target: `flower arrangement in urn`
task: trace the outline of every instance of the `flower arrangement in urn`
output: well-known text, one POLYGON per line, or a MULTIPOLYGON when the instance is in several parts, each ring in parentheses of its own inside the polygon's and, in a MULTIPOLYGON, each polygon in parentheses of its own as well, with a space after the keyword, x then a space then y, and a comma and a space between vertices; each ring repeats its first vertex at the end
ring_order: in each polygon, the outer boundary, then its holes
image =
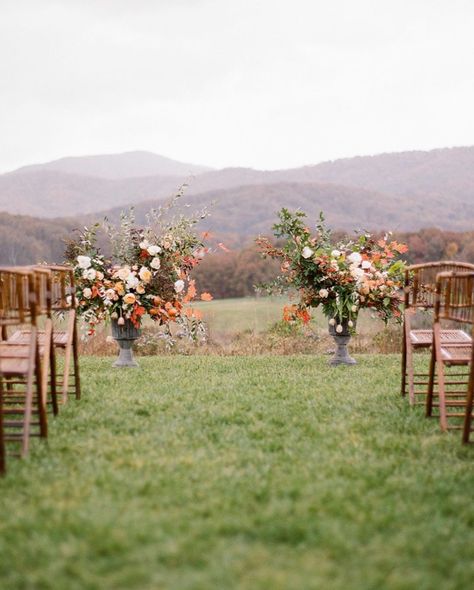
MULTIPOLYGON (((205 212, 189 218, 182 215, 169 220, 169 210, 181 195, 177 195, 167 207, 153 210, 148 214, 146 227, 136 227, 132 208, 128 213, 122 213, 119 228, 105 221, 104 226, 109 256, 103 255, 98 245, 98 234, 100 223, 80 231, 77 239, 69 242, 66 251, 67 258, 74 266, 76 286, 77 309, 86 327, 86 333, 89 337, 95 333, 97 325, 111 318, 112 324, 124 330, 127 325, 138 330, 146 316, 164 327, 164 336, 171 340, 170 323, 180 324, 181 332, 193 336, 204 331, 198 312, 184 305, 196 298, 196 286, 188 275, 209 250, 198 236, 194 227, 198 221, 206 216, 205 212)), ((200 299, 205 300, 213 299, 209 293, 202 293, 200 299)))
POLYGON ((281 247, 275 246, 266 238, 259 237, 257 241, 264 255, 281 260, 282 273, 274 283, 268 286, 271 290, 297 289, 299 296, 299 303, 284 307, 284 320, 289 321, 301 320, 306 324, 310 319, 310 308, 321 306, 324 314, 329 320, 330 334, 348 337, 355 329, 358 312, 363 308, 368 308, 376 312, 386 323, 390 318, 401 318, 399 293, 403 283, 405 264, 398 257, 407 251, 407 246, 389 239, 389 234, 378 240, 367 232, 345 241, 333 243, 321 212, 314 235, 305 223, 305 213, 300 211, 292 212, 284 208, 278 213, 280 222, 273 226, 275 237, 284 243, 281 247))

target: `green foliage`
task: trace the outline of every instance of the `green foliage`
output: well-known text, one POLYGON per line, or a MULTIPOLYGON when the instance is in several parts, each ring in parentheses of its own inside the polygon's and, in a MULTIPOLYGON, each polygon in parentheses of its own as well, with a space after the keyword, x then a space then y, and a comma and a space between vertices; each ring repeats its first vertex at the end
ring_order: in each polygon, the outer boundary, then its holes
POLYGON ((279 285, 299 292, 299 303, 285 309, 285 319, 292 321, 297 318, 306 322, 310 319, 308 308, 321 306, 325 315, 336 324, 336 332, 344 330, 341 324, 347 321, 351 329, 361 308, 370 308, 377 312, 384 321, 400 316, 399 290, 402 286, 405 266, 401 260, 395 261, 396 257, 406 251, 407 247, 392 240, 388 242, 389 234, 379 240, 366 233, 338 242, 332 241, 330 231, 325 224, 324 215, 320 213, 315 235, 304 223, 306 214, 298 210, 291 212, 283 207, 278 214, 280 222, 273 226, 275 237, 282 240, 281 247, 275 246, 266 238, 258 238, 257 242, 263 255, 280 261, 282 273, 270 286, 279 285))
POLYGON ((10 459, 8 475, 0 481, 2 516, 0 523, 0 587, 9 590, 189 590, 194 589, 219 590, 322 590, 430 590, 435 588, 465 590, 473 580, 474 507, 469 495, 474 481, 472 470, 473 449, 461 446, 459 432, 443 436, 436 421, 424 418, 422 408, 412 409, 399 397, 399 357, 359 356, 357 367, 331 369, 323 356, 251 358, 186 357, 140 358, 141 370, 112 370, 111 359, 82 358, 84 397, 78 402, 71 400, 51 422, 49 443, 34 440, 30 457, 24 461, 10 459))

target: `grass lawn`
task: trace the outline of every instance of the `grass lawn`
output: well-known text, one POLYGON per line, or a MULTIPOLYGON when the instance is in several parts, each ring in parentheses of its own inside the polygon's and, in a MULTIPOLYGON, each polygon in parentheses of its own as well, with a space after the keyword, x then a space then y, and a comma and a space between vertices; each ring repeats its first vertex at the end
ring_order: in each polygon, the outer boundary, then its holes
POLYGON ((359 356, 357 367, 330 369, 324 357, 303 356, 283 357, 192 357, 140 358, 141 370, 112 370, 110 357, 82 359, 84 398, 79 402, 71 401, 51 424, 49 444, 36 440, 27 461, 9 460, 9 473, 0 483, 0 588, 30 590, 282 589, 378 590, 383 589, 450 590, 471 588, 474 577, 474 505, 472 501, 474 448, 461 446, 459 434, 441 435, 436 421, 423 418, 421 409, 411 409, 399 396, 399 360, 397 356, 359 356))

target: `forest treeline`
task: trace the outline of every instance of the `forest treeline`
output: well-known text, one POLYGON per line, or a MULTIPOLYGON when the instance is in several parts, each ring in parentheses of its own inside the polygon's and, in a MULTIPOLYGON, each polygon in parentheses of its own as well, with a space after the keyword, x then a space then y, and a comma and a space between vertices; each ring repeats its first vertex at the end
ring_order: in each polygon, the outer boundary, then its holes
MULTIPOLYGON (((0 265, 21 265, 47 261, 53 263, 62 263, 64 255, 65 241, 70 236, 74 228, 81 225, 76 219, 40 219, 33 217, 11 215, 6 213, 0 213, 0 265)), ((228 253, 218 248, 216 252, 204 259, 194 272, 194 276, 200 289, 211 292, 215 298, 237 297, 254 295, 254 285, 272 280, 279 272, 278 264, 272 260, 262 259, 255 245, 250 242, 242 248, 232 248, 228 253)), ((445 231, 435 228, 429 228, 414 232, 405 232, 394 234, 394 239, 408 244, 409 249, 405 257, 409 263, 414 263, 444 259, 462 260, 474 263, 474 231, 466 232, 445 231)), ((335 239, 344 237, 344 232, 334 232, 335 239)), ((222 238, 228 245, 235 241, 222 238)))

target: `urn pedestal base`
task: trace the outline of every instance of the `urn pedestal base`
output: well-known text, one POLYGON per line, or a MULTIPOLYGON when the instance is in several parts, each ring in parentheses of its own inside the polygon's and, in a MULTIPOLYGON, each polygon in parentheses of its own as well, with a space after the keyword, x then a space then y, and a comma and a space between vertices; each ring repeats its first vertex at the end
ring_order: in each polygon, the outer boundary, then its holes
POLYGON ((112 320, 112 335, 119 347, 119 356, 113 364, 112 366, 118 368, 124 367, 135 368, 139 366, 133 357, 133 343, 140 335, 140 330, 135 327, 130 320, 126 320, 125 325, 118 325, 117 320, 112 320))
POLYGON ((347 346, 351 338, 350 330, 348 324, 348 320, 344 320, 342 323, 342 331, 338 333, 336 330, 336 326, 329 324, 329 333, 333 338, 336 344, 336 350, 334 356, 330 359, 329 363, 331 366, 344 365, 356 365, 356 360, 350 356, 347 346))

